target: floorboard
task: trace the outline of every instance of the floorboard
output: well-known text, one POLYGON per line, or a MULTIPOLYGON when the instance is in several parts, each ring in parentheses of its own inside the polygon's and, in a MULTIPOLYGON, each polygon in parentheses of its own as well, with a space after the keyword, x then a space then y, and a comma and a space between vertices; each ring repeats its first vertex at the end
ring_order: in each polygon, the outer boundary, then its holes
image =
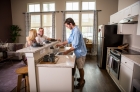
MULTIPOLYGON (((85 77, 84 77, 86 81, 84 87, 80 89, 74 89, 74 92, 120 92, 119 88, 118 88, 107 72, 105 69, 100 69, 97 65, 97 58, 95 56, 91 57, 87 56, 86 61, 84 68, 85 73, 85 77)), ((79 73, 77 69, 76 72, 75 77, 79 77, 79 73)), ((77 83, 76 81, 75 85, 77 83)))

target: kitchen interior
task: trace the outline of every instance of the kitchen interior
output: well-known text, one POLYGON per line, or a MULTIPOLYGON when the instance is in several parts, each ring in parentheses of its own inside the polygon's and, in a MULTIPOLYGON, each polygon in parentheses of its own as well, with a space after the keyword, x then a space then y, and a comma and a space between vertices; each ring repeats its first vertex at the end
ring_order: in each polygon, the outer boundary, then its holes
MULTIPOLYGON (((121 92, 140 92, 140 41, 139 43, 140 37, 140 0, 104 0, 88 0, 91 1, 95 1, 96 3, 96 8, 97 10, 101 10, 98 14, 97 47, 97 51, 96 56, 90 56, 90 58, 95 58, 88 61, 97 61, 96 65, 99 70, 100 71, 105 70, 106 73, 113 82, 117 87, 121 92)), ((89 89, 79 90, 73 90, 73 86, 74 82, 73 82, 72 69, 74 66, 75 59, 75 55, 73 52, 68 55, 58 55, 62 53, 57 53, 57 57, 60 59, 57 59, 57 65, 56 63, 52 65, 45 62, 40 62, 40 59, 49 52, 50 53, 52 49, 49 49, 53 46, 54 48, 58 42, 57 41, 51 42, 51 43, 39 48, 29 48, 32 49, 27 48, 23 48, 23 49, 16 51, 18 52, 25 53, 26 56, 29 62, 28 63, 28 67, 29 81, 30 89, 29 87, 30 92, 42 92, 47 90, 47 92, 73 92, 71 91, 78 92, 91 92, 94 90, 86 91, 89 89), (52 77, 53 79, 55 81, 52 81, 52 77), (51 75, 56 74, 53 76, 51 75), (52 87, 53 84, 53 89, 52 87)), ((12 14, 12 19, 13 24, 19 24, 23 30, 24 28, 25 30, 22 20, 23 22, 24 21, 23 16, 21 13, 26 10, 25 6, 23 6, 28 0, 27 0, 23 3, 17 0, 11 0, 12 14), (17 7, 22 7, 20 13, 17 7)), ((57 30, 61 30, 64 29, 60 27, 63 19, 62 18, 60 13, 57 13, 56 20, 56 26, 57 30)), ((56 31, 56 38, 62 38, 63 31, 56 31)), ((19 38, 19 42, 23 43, 26 40, 24 39, 26 35, 24 35, 19 38)), ((89 47, 92 48, 92 46, 90 46, 92 41, 85 38, 89 47)), ((63 52, 71 47, 67 47, 62 49, 59 49, 59 52, 63 52)), ((96 87, 94 91, 99 92, 100 87, 96 87)), ((56 6, 56 8, 63 10, 62 6, 58 5, 60 6, 56 6)), ((102 90, 102 92, 110 92, 107 90, 102 90)), ((58 4, 63 3, 58 1, 57 1, 55 0, 58 4)), ((34 0, 29 0, 29 3, 30 2, 34 2, 34 0)), ((26 34, 26 32, 22 32, 22 34, 26 34)), ((87 67, 87 73, 89 68, 86 66, 87 67)), ((91 85, 85 84, 89 86, 91 85)), ((115 89, 114 92, 116 92, 115 89)), ((90 77, 85 77, 88 78, 90 77)))

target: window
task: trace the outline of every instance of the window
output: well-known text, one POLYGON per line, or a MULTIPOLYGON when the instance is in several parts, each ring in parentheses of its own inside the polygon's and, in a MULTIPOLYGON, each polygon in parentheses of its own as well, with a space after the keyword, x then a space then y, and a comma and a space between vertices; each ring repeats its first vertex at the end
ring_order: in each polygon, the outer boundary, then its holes
POLYGON ((41 27, 45 28, 44 29, 44 35, 45 35, 50 38, 52 38, 52 14, 44 14, 42 15, 31 15, 31 29, 36 29, 37 30, 41 27), (42 19, 42 20, 41 21, 41 19, 42 19))
MULTIPOLYGON (((79 26, 79 14, 66 14, 66 19, 69 18, 73 18, 73 20, 74 20, 76 25, 79 26)), ((70 37, 71 30, 67 28, 66 29, 66 37, 68 40, 69 35, 70 37)))
POLYGON ((82 2, 82 10, 95 10, 95 2, 82 2))
POLYGON ((79 10, 79 2, 66 2, 66 10, 79 10))
POLYGON ((38 29, 41 25, 40 26, 41 22, 40 19, 40 15, 31 15, 31 29, 35 29, 38 30, 38 29))
POLYGON ((40 4, 28 4, 28 12, 40 12, 40 4))
POLYGON ((55 3, 43 3, 43 11, 55 11, 55 3))
MULTIPOLYGON (((40 27, 44 28, 44 35, 45 35, 50 38, 52 38, 52 14, 50 13, 42 13, 44 14, 38 13, 34 13, 36 14, 31 14, 31 29, 36 29, 37 31, 40 27)), ((55 3, 44 3, 42 4, 43 6, 43 11, 55 11, 55 3)), ((40 4, 28 4, 28 11, 31 12, 40 12, 40 4)))
POLYGON ((42 26, 44 29, 44 33, 47 37, 52 38, 52 14, 45 14, 47 15, 42 15, 42 26))
POLYGON ((82 33, 84 38, 87 38, 91 40, 94 38, 92 38, 93 36, 93 14, 82 14, 81 24, 82 28, 82 33))

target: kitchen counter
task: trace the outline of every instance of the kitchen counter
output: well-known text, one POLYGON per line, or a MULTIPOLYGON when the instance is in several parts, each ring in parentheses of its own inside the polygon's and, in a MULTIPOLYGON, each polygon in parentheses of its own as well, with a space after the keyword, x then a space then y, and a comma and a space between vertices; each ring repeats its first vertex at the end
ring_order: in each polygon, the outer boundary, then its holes
POLYGON ((55 42, 51 42, 50 44, 46 44, 41 47, 27 47, 16 51, 16 52, 29 53, 34 53, 43 49, 51 46, 57 43, 60 43, 57 41, 55 42))
POLYGON ((75 60, 75 55, 58 55, 57 58, 58 56, 58 60, 56 64, 38 64, 35 66, 49 67, 53 67, 57 68, 55 67, 62 68, 74 68, 75 60))
MULTIPOLYGON (((35 47, 29 47, 18 50, 17 52, 25 53, 26 57, 27 57, 28 65, 28 72, 29 78, 30 92, 72 92, 73 86, 72 68, 74 68, 75 63, 75 59, 76 57, 74 53, 70 53, 67 55, 62 55, 56 54, 57 58, 58 56, 58 62, 57 60, 56 64, 52 64, 40 63, 44 55, 52 53, 50 49, 51 46, 55 47, 58 42, 59 44, 58 40, 57 42, 53 42, 49 44, 45 44, 43 47, 39 47, 33 48, 35 47)), ((59 48, 59 51, 57 52, 63 52, 69 49, 71 47, 66 47, 64 48, 59 48)))
POLYGON ((123 56, 134 62, 136 64, 140 66, 140 55, 127 55, 123 54, 123 56))

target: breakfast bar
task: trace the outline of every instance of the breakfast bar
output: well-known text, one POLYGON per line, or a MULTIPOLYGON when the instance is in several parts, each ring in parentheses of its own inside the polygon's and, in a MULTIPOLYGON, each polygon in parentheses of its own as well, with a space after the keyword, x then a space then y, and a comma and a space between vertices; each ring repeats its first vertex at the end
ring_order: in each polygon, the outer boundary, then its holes
MULTIPOLYGON (((20 50, 16 51, 18 52, 25 53, 26 57, 27 57, 28 67, 28 72, 29 82, 30 92, 72 92, 72 84, 73 86, 72 77, 72 68, 74 68, 75 60, 75 54, 73 53, 71 53, 67 55, 59 55, 57 54, 55 55, 58 59, 56 63, 54 64, 50 63, 50 64, 45 63, 41 63, 43 59, 42 59, 46 54, 50 54, 50 47, 53 46, 55 47, 56 44, 60 42, 57 41, 55 42, 51 42, 50 44, 46 44, 42 47, 30 47, 24 48, 20 50)), ((71 47, 66 47, 65 48, 61 48, 57 51, 59 52, 62 52, 70 48, 71 47)))

